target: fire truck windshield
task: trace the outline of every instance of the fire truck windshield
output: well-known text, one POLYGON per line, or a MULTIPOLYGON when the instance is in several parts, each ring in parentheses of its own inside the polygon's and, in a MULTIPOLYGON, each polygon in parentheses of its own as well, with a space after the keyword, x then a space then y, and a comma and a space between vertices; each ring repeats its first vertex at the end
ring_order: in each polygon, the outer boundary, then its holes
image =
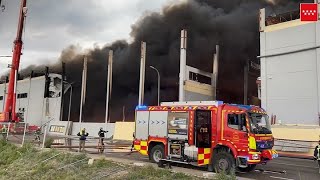
POLYGON ((251 132, 251 133, 258 134, 271 134, 271 127, 270 122, 267 115, 254 113, 249 113, 250 128, 251 132))

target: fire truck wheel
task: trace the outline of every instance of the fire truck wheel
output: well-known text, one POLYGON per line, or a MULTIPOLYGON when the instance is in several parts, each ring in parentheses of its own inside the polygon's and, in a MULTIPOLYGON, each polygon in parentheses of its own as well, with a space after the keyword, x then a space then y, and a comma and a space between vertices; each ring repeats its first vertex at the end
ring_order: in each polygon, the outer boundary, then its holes
POLYGON ((251 164, 253 165, 247 165, 249 166, 245 168, 237 167, 238 170, 242 172, 250 172, 254 170, 255 170, 256 166, 256 164, 251 164))
POLYGON ((225 172, 229 174, 234 167, 235 165, 233 156, 229 153, 224 151, 221 151, 214 155, 212 162, 213 162, 213 166, 214 170, 218 173, 223 172, 225 172))
POLYGON ((157 163, 163 158, 164 158, 164 149, 162 145, 157 145, 155 146, 151 149, 151 153, 150 153, 149 157, 151 161, 157 163))

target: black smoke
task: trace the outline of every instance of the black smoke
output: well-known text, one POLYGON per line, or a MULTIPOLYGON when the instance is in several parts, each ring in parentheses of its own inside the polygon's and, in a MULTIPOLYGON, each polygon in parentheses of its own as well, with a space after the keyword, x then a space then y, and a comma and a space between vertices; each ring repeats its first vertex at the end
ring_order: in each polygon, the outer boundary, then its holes
MULTIPOLYGON (((104 121, 105 111, 105 102, 108 52, 111 48, 114 52, 113 87, 110 109, 111 121, 122 120, 122 107, 125 106, 127 120, 134 120, 134 109, 138 101, 138 95, 140 60, 140 41, 147 41, 146 75, 145 90, 145 104, 154 106, 157 102, 157 88, 156 73, 148 67, 151 65, 159 69, 161 76, 161 101, 178 101, 178 85, 179 63, 180 31, 184 28, 188 30, 188 41, 187 64, 208 72, 212 72, 212 61, 215 45, 219 43, 221 51, 218 87, 218 98, 226 102, 235 103, 243 103, 243 69, 246 61, 250 60, 259 63, 256 58, 259 54, 259 27, 258 16, 260 8, 266 7, 268 14, 284 12, 299 8, 299 1, 295 0, 216 0, 189 0, 189 1, 167 5, 160 13, 155 12, 146 14, 137 21, 132 27, 131 36, 134 40, 130 44, 125 41, 117 41, 102 48, 97 47, 85 53, 89 56, 88 69, 88 75, 86 104, 84 112, 84 121, 104 121)), ((66 62, 66 74, 68 82, 75 82, 72 112, 72 119, 78 121, 80 95, 81 77, 83 61, 83 53, 75 46, 70 46, 62 51, 59 63, 50 66, 50 72, 62 73, 60 62, 66 62)), ((257 92, 255 81, 260 73, 256 72, 250 75, 249 86, 249 96, 256 96, 257 92)), ((31 66, 19 72, 23 76, 28 76, 31 70, 42 71, 45 66, 39 67, 31 66)))

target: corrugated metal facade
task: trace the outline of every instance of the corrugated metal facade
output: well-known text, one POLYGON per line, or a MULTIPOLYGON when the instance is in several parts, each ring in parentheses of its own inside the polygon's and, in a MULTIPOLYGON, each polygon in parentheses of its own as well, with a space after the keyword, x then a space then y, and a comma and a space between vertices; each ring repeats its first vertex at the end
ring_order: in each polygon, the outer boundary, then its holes
MULTIPOLYGON (((59 120, 60 116, 61 106, 61 75, 53 74, 49 74, 52 83, 50 84, 49 88, 53 97, 48 98, 48 103, 46 103, 46 98, 44 98, 45 82, 45 78, 44 76, 32 78, 31 83, 31 89, 29 95, 29 88, 30 80, 26 79, 18 81, 17 86, 17 95, 16 112, 21 113, 24 120, 31 125, 35 125, 40 126, 42 125, 50 119, 59 120), (47 118, 45 113, 48 112, 47 118), (28 99, 29 101, 29 108, 28 105, 28 99), (48 109, 46 112, 46 107, 48 109)), ((4 92, 5 88, 4 84, 0 84, 0 97, 2 97, 0 101, 0 106, 2 112, 3 110, 5 96, 4 98, 4 92)))
POLYGON ((262 107, 266 109, 270 116, 272 114, 277 116, 277 121, 283 124, 319 125, 319 115, 320 109, 319 104, 320 86, 320 50, 318 46, 320 45, 320 23, 302 23, 299 25, 298 19, 293 27, 287 25, 292 22, 283 23, 283 28, 278 24, 276 29, 272 29, 272 25, 260 33, 261 55, 261 99, 262 107))

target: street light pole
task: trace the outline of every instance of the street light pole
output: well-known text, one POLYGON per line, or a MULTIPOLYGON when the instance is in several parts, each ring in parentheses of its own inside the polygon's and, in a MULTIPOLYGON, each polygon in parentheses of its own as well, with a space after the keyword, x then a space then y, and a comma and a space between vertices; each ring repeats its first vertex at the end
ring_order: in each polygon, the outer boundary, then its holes
POLYGON ((160 74, 157 68, 156 68, 152 66, 149 67, 153 69, 157 72, 158 78, 158 106, 160 106, 160 74))
POLYGON ((70 117, 71 109, 72 100, 73 88, 71 84, 70 87, 70 91, 69 102, 68 115, 68 123, 70 121, 70 117))

